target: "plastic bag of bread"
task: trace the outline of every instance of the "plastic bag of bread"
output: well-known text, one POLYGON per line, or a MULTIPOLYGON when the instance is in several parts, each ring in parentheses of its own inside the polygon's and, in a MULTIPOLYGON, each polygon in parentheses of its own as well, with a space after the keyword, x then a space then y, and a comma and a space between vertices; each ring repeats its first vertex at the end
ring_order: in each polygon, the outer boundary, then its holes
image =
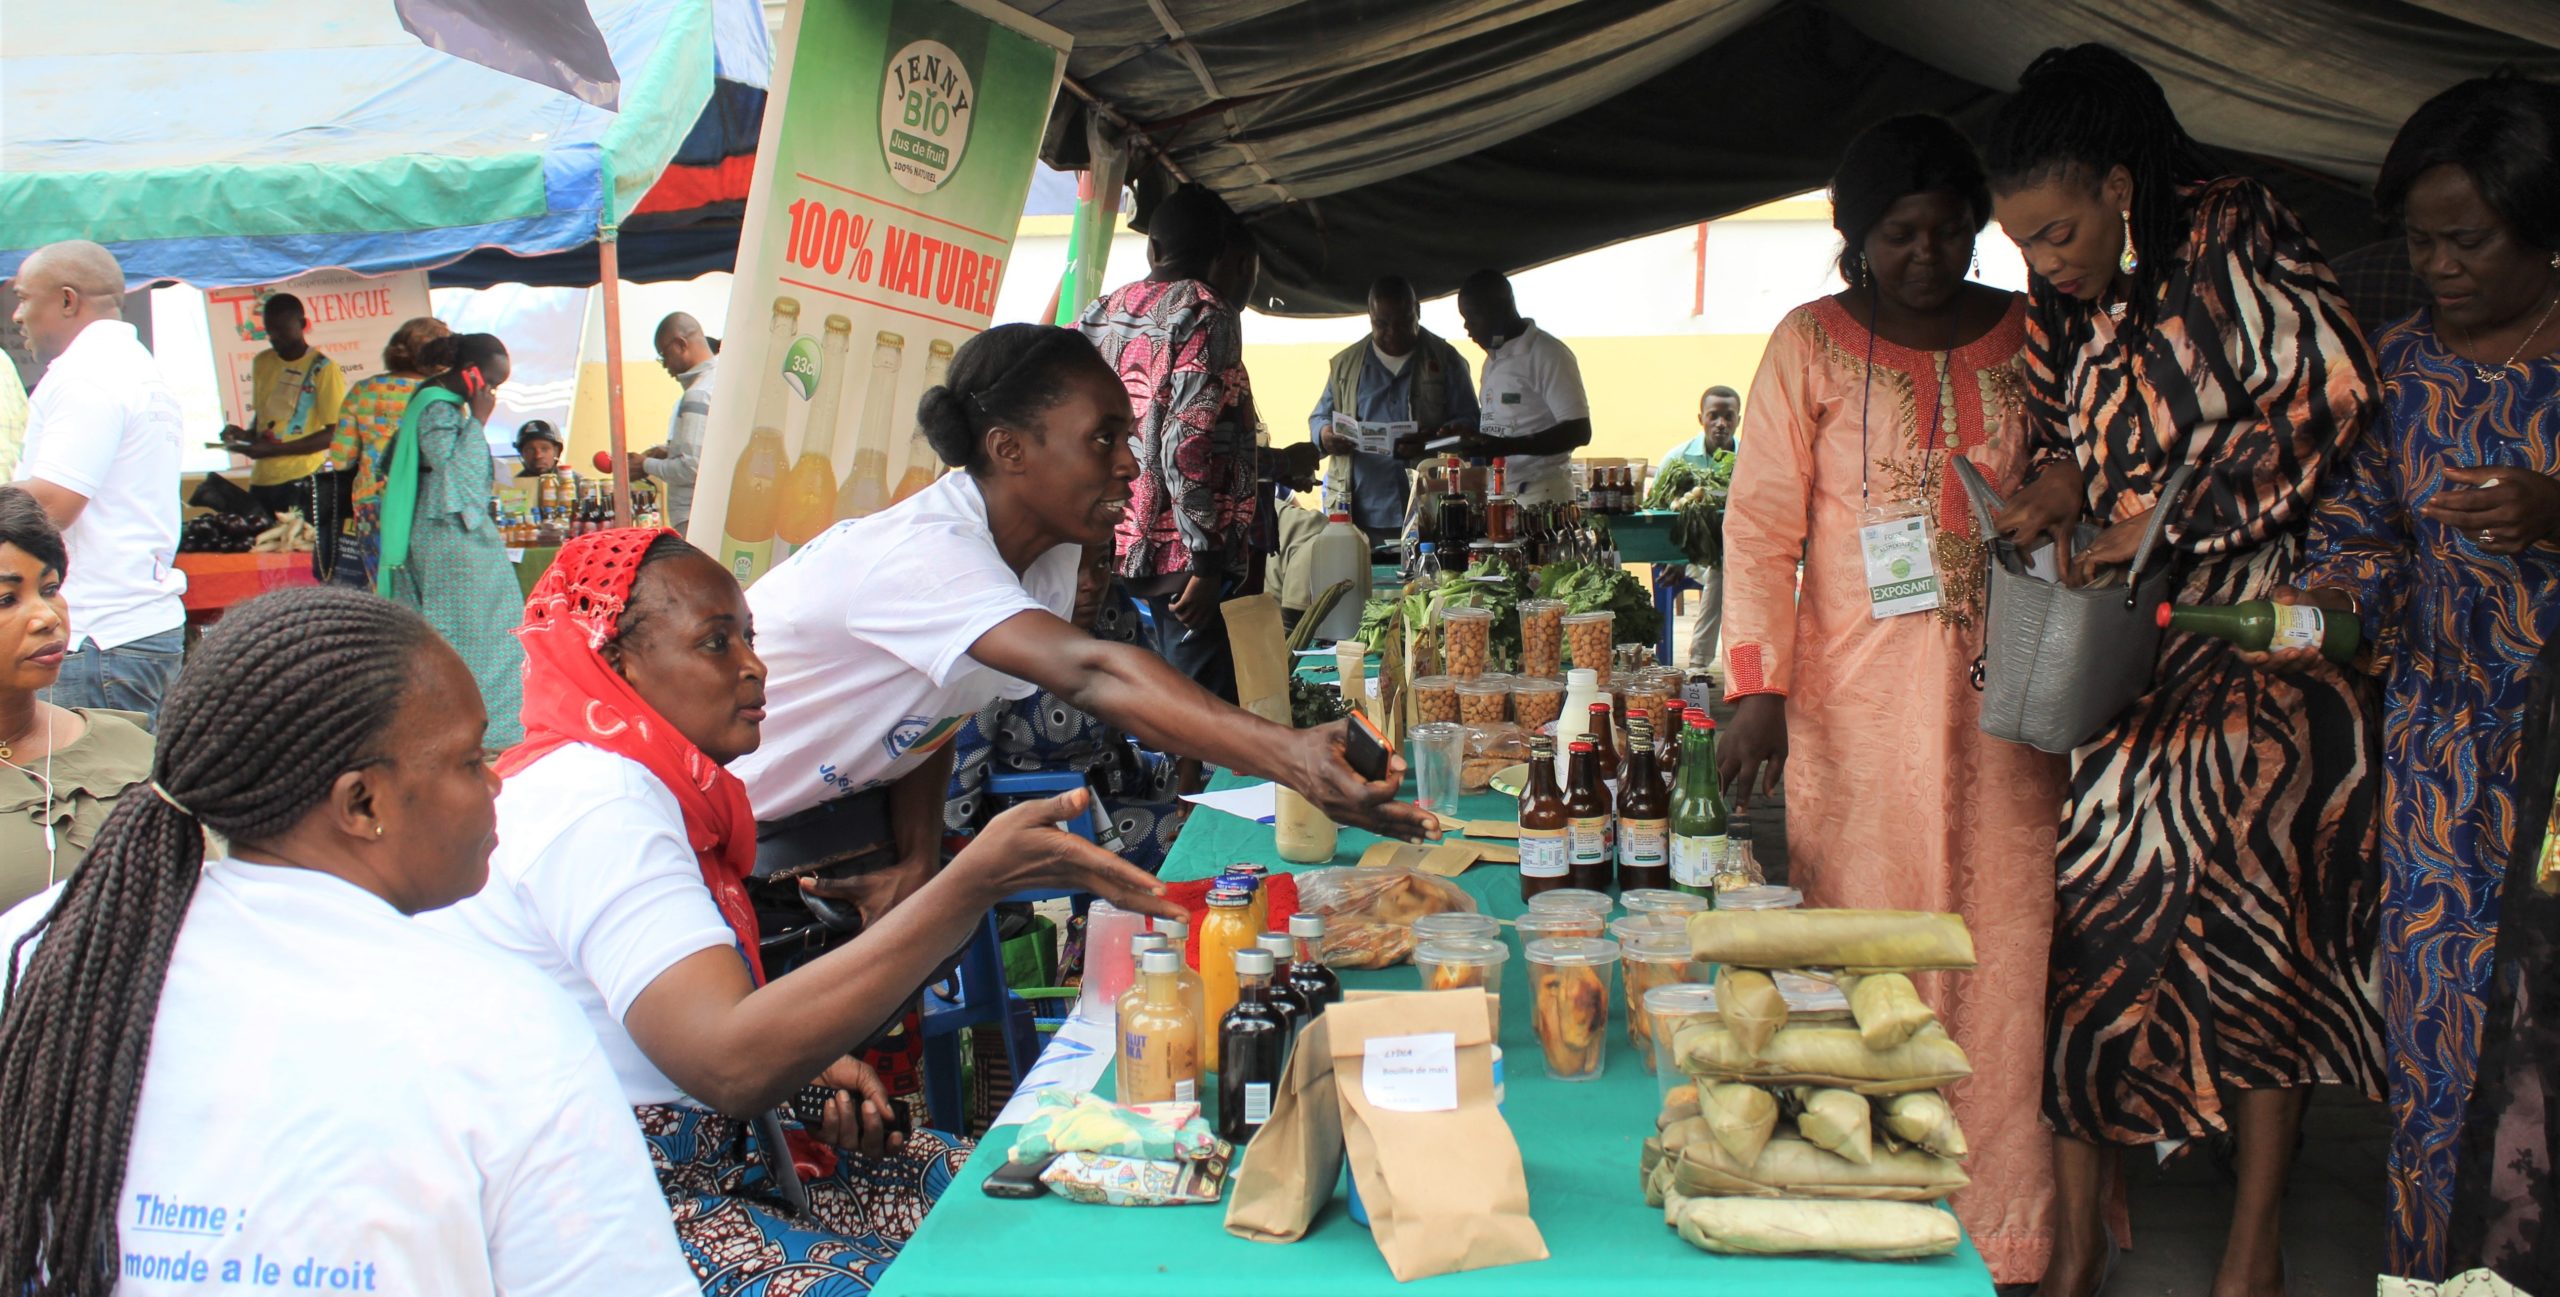
POLYGON ((1965 1052, 1937 1026, 1928 1027, 1894 1050, 1868 1050, 1855 1027, 1795 1024, 1777 1033, 1757 1055, 1744 1050, 1731 1031, 1719 1024, 1685 1027, 1673 1040, 1684 1069, 1694 1077, 1776 1084, 1830 1085, 1866 1095, 1888 1095, 1934 1088, 1972 1074, 1965 1052))
POLYGON ((1944 913, 1846 909, 1720 910, 1697 912, 1688 919, 1695 960, 1758 969, 1820 968, 1859 973, 1972 968, 1975 964, 1974 945, 1961 917, 1944 913))
POLYGON ((1454 881, 1401 867, 1324 869, 1296 875, 1300 910, 1325 916, 1326 928, 1320 958, 1336 968, 1381 968, 1407 961, 1416 943, 1410 927, 1414 919, 1433 913, 1477 911, 1475 900, 1454 881))
POLYGON ((1719 1019, 1748 1057, 1756 1057, 1774 1035, 1789 1022, 1788 1004, 1768 973, 1751 969, 1725 968, 1715 984, 1719 1019))
POLYGON ((1673 1172, 1673 1188, 1690 1197, 1714 1196, 1841 1198, 1926 1202, 1938 1199, 1967 1187, 1969 1179, 1955 1162, 1913 1149, 1877 1151, 1868 1164, 1857 1164, 1796 1137, 1782 1134, 1772 1139, 1752 1163, 1740 1163, 1714 1140, 1692 1141, 1679 1150, 1673 1172))
POLYGON ((1877 1118, 1888 1138, 1946 1158, 1959 1159, 1966 1157, 1969 1151, 1965 1138, 1948 1102, 1939 1092, 1931 1090, 1889 1096, 1876 1101, 1877 1118))
POLYGON ((1956 1219, 1946 1210, 1919 1203, 1842 1201, 1812 1199, 1697 1197, 1665 1201, 1667 1217, 1685 1241, 1710 1252, 1745 1255, 1789 1255, 1815 1253, 1871 1260, 1913 1259, 1946 1255, 1957 1249, 1960 1233, 1956 1219))
POLYGON ((1498 724, 1469 726, 1467 733, 1461 775, 1462 792, 1482 792, 1489 788, 1492 777, 1502 769, 1525 762, 1528 756, 1527 736, 1519 726, 1506 721, 1498 724))
POLYGON ((1753 1163, 1776 1129, 1780 1110, 1774 1097, 1757 1086, 1736 1082, 1710 1083, 1698 1085, 1700 1112, 1709 1132, 1738 1165, 1753 1163))
POLYGON ((1807 1141, 1863 1166, 1872 1162, 1872 1122, 1868 1099, 1853 1092, 1837 1088, 1800 1086, 1791 1091, 1797 1132, 1807 1141))
POLYGON ((1917 1031, 1936 1022, 1934 1013, 1919 997, 1909 977, 1900 973, 1879 973, 1858 977, 1847 987, 1852 1014, 1869 1049, 1888 1050, 1903 1044, 1917 1031))

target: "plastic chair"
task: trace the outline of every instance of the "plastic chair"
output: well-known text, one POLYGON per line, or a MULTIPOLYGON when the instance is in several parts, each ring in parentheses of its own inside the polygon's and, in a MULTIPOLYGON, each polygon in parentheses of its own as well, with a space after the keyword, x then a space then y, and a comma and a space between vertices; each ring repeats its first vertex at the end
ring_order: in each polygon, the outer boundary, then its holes
POLYGON ((1687 564, 1655 564, 1651 566, 1654 603, 1660 622, 1657 663, 1666 665, 1674 662, 1676 650, 1676 623, 1680 596, 1687 591, 1703 591, 1703 585, 1689 577, 1687 564))

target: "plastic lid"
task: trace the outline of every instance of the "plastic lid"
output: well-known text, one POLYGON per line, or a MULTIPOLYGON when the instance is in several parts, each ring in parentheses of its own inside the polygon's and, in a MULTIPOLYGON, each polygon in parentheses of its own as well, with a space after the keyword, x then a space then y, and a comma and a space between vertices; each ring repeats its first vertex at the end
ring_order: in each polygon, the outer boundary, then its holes
POLYGON ((1507 695, 1513 691, 1511 677, 1488 675, 1477 678, 1457 681, 1457 692, 1481 696, 1498 694, 1507 695))
POLYGON ((1564 600, 1552 598, 1533 598, 1519 601, 1516 605, 1517 610, 1524 613, 1536 612, 1540 613, 1567 608, 1568 604, 1564 600))
POLYGON ((1445 912, 1420 916, 1412 921, 1411 928, 1418 943, 1461 937, 1494 938, 1499 936, 1501 923, 1491 915, 1470 912, 1445 912))
POLYGON ((1606 915, 1615 908, 1615 902, 1604 892, 1581 888, 1559 888, 1542 892, 1531 898, 1528 904, 1529 912, 1537 913, 1559 910, 1572 910, 1606 915))
POLYGON ((2155 612, 2155 622, 2158 627, 2165 629, 2170 627, 2173 616, 2173 604, 2164 601, 2157 608, 2155 612))
POLYGON ((1718 891, 1715 907, 1720 910, 1771 910, 1799 908, 1802 904, 1802 893, 1797 889, 1773 885, 1762 885, 1718 891))
POLYGON ((1295 938, 1320 938, 1325 934, 1326 926, 1323 915, 1302 913, 1291 916, 1289 923, 1289 934, 1295 938))
POLYGON ((1268 866, 1252 862, 1239 862, 1228 867, 1225 873, 1259 880, 1270 872, 1268 866))
POLYGON ((1602 938, 1559 937, 1533 941, 1527 946, 1526 955, 1528 962, 1550 966, 1604 966, 1618 962, 1621 949, 1617 942, 1602 938))
POLYGON ((1293 959, 1295 954, 1293 941, 1286 933, 1274 932, 1266 932, 1257 937, 1257 946, 1283 961, 1293 959))
POLYGON ((1546 938, 1601 937, 1606 931, 1604 917, 1586 910, 1562 909, 1524 914, 1514 924, 1524 943, 1546 938))
MULTIPOLYGON (((1678 930, 1645 929, 1627 933, 1614 933, 1626 957, 1653 963, 1678 961, 1684 964, 1692 958, 1692 947, 1684 926, 1678 930)), ((1643 916, 1649 918, 1657 918, 1666 916, 1643 916)))
POLYGON ((1444 674, 1417 677, 1411 682, 1415 689, 1454 689, 1459 682, 1457 677, 1444 674))
POLYGON ((1612 921, 1609 926, 1611 935, 1622 941, 1627 941, 1638 935, 1667 933, 1686 938, 1687 924, 1685 916, 1665 913, 1632 913, 1612 921))
POLYGON ((1647 1013, 1656 1017, 1678 1017, 1712 1013, 1717 1010, 1714 987, 1701 983, 1676 983, 1652 988, 1645 992, 1642 1003, 1647 1013))
POLYGON ((1251 902, 1251 893, 1246 887, 1218 884, 1212 886, 1207 895, 1207 903, 1210 907, 1220 909, 1248 907, 1251 902))
POLYGON ((1508 961, 1509 949, 1498 940, 1464 936, 1439 938, 1421 943, 1411 956, 1414 963, 1490 966, 1508 961))
POLYGON ((1170 949, 1156 949, 1144 952, 1140 957, 1141 971, 1147 974, 1165 974, 1178 972, 1183 966, 1181 953, 1170 949))
POLYGON ((1165 934, 1158 932, 1142 932, 1131 936, 1132 957, 1142 956, 1147 950, 1168 948, 1170 944, 1165 934))
POLYGON ((1434 543, 1430 542, 1421 542, 1419 548, 1419 552, 1427 554, 1436 553, 1436 547, 1434 543))
POLYGON ((1235 950, 1233 958, 1236 973, 1241 976, 1270 976, 1276 967, 1273 953, 1257 946, 1235 950))
POLYGON ((1528 676, 1510 676, 1514 693, 1543 694, 1565 692, 1566 686, 1563 681, 1550 677, 1528 676))
POLYGON ((1602 621, 1614 621, 1614 613, 1610 611, 1594 611, 1581 613, 1569 614, 1564 618, 1565 622, 1575 624, 1587 624, 1602 621))
POLYGON ((1444 609, 1441 613, 1443 622, 1454 620, 1458 621, 1491 620, 1493 614, 1490 609, 1470 606, 1458 606, 1444 609))
POLYGON ((1567 672, 1566 680, 1569 688, 1585 688, 1596 689, 1598 685, 1598 675, 1596 669, 1588 668, 1574 668, 1567 672))
POLYGON ((1620 904, 1633 916, 1658 915, 1681 916, 1712 908, 1710 900, 1702 895, 1668 889, 1643 888, 1627 890, 1620 895, 1620 904))
POLYGON ((1188 920, 1177 918, 1159 918, 1154 919, 1155 931, 1166 936, 1170 944, 1182 944, 1188 936, 1188 920))

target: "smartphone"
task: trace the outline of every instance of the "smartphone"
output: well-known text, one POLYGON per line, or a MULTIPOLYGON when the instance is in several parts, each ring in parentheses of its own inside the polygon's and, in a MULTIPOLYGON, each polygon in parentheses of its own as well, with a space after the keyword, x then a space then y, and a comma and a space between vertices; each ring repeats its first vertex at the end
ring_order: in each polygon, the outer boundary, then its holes
POLYGON ((989 1174, 982 1184, 982 1191, 991 1197, 1009 1199, 1028 1199, 1041 1196, 1045 1189, 1039 1177, 1057 1155, 1053 1154, 1033 1162, 1007 1162, 989 1174))
POLYGON ((1372 721, 1363 713, 1355 712, 1349 716, 1349 727, 1346 743, 1346 758, 1353 769, 1365 779, 1374 782, 1385 778, 1388 772, 1389 751, 1383 736, 1372 721))

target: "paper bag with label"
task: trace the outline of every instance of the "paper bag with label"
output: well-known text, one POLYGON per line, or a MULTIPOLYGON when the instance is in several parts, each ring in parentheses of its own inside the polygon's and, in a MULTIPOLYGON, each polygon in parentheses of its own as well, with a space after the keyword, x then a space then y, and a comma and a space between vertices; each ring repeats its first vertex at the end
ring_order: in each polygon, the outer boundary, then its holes
POLYGON ((1291 1056, 1286 1082, 1275 1097, 1270 1118, 1253 1137, 1232 1175, 1225 1227, 1231 1234, 1253 1241, 1283 1243, 1302 1239, 1316 1214, 1334 1193, 1341 1174, 1344 1151, 1332 1058, 1328 1043, 1328 1015, 1319 1015, 1302 1030, 1291 1056))
POLYGON ((1516 1142, 1493 1098, 1491 1009, 1481 988, 1343 1001, 1324 1013, 1346 1152, 1381 1252, 1398 1281, 1544 1259, 1550 1254, 1530 1214, 1524 1170, 1516 1142))
POLYGON ((1224 601, 1221 607, 1233 658, 1239 704, 1243 710, 1281 726, 1294 724, 1289 685, 1293 662, 1281 624, 1281 610, 1277 599, 1267 593, 1224 601))

